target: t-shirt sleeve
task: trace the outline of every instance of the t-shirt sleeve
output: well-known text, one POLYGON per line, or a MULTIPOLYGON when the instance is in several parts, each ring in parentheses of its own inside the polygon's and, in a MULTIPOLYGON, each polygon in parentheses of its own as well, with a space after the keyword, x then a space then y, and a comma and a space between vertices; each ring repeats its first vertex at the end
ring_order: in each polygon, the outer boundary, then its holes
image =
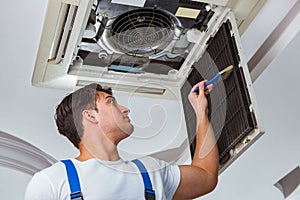
POLYGON ((166 168, 165 166, 163 176, 164 182, 164 187, 166 198, 167 199, 172 199, 179 185, 180 181, 180 171, 178 166, 176 165, 166 165, 166 168))
POLYGON ((47 176, 42 172, 37 172, 32 178, 28 184, 26 188, 24 200, 43 200, 56 199, 53 192, 53 189, 49 180, 47 176))

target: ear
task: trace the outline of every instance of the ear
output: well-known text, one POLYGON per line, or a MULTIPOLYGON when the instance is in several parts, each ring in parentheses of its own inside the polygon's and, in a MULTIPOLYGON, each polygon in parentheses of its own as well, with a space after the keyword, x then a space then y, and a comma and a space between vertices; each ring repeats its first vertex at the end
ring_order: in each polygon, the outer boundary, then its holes
POLYGON ((97 123, 97 121, 95 117, 94 112, 91 110, 83 110, 82 114, 85 119, 92 123, 97 123))

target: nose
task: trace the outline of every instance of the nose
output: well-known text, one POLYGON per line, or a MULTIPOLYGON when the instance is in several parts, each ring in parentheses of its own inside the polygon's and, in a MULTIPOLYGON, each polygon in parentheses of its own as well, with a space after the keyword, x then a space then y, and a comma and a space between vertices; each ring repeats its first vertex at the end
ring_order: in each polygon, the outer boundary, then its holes
POLYGON ((120 109, 122 113, 127 113, 125 114, 130 113, 130 109, 122 105, 118 105, 120 106, 120 109))

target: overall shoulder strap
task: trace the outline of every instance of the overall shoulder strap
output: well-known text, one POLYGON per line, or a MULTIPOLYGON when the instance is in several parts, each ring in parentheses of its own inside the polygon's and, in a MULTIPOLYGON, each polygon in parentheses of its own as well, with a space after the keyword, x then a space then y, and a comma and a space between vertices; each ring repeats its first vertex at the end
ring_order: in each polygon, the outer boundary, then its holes
POLYGON ((68 180, 70 188, 71 193, 70 196, 72 200, 83 200, 83 196, 81 190, 80 184, 77 172, 75 167, 72 161, 70 160, 61 160, 62 163, 64 163, 67 173, 68 180))
POLYGON ((140 160, 136 159, 131 161, 136 164, 142 176, 144 184, 145 192, 145 199, 148 200, 155 200, 155 191, 153 190, 151 181, 148 173, 144 165, 140 160))

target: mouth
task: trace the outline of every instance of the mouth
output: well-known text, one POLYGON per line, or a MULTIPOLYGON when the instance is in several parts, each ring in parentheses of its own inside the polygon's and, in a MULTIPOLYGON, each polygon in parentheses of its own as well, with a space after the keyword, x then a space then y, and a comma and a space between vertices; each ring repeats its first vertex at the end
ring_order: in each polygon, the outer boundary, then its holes
POLYGON ((129 123, 131 121, 129 117, 127 116, 123 116, 123 119, 126 119, 129 123))

